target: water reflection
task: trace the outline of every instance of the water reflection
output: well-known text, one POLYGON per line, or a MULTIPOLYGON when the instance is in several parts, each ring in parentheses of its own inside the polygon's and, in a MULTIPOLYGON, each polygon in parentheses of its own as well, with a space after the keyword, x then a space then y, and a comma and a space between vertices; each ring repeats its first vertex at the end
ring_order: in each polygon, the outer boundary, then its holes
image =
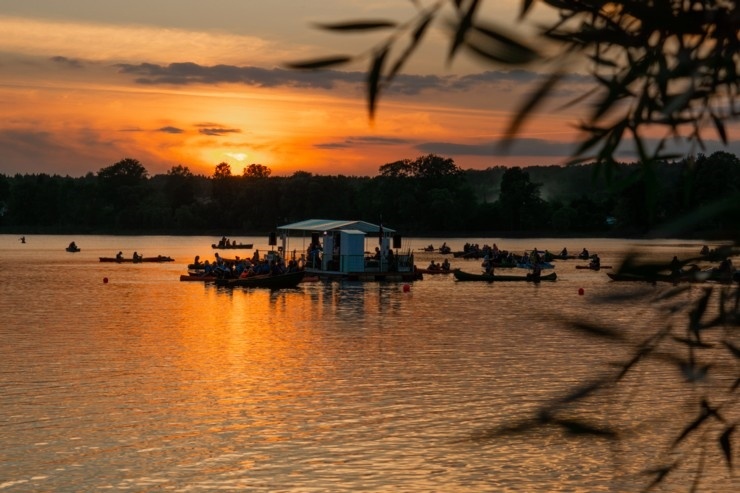
MULTIPOLYGON (((183 268, 211 239, 180 239, 163 250, 157 239, 126 239, 140 251, 158 251, 176 257, 175 265, 100 265, 96 255, 119 249, 117 238, 99 237, 80 242, 84 250, 69 261, 60 247, 30 252, 0 241, 0 263, 8 277, 0 287, 0 309, 6 315, 0 329, 0 436, 5 460, 0 465, 0 486, 12 491, 50 491, 108 489, 239 489, 251 491, 635 491, 641 479, 634 474, 665 448, 665 427, 678 427, 698 394, 692 394, 666 364, 646 365, 600 403, 590 401, 579 411, 600 422, 625 424, 633 431, 629 441, 618 444, 533 431, 530 435, 482 440, 488 430, 522 417, 580 382, 596 378, 614 362, 624 359, 652 328, 665 323, 664 314, 651 305, 635 307, 614 297, 634 288, 660 294, 660 286, 615 286, 602 273, 577 271, 572 263, 559 263, 557 283, 500 285, 455 282, 449 277, 431 276, 405 290, 397 283, 307 283, 294 290, 230 289, 176 281, 183 268), (565 322, 578 319, 604 324, 630 334, 624 345, 610 345, 565 329, 565 322), (51 282, 49 272, 64 269, 64 276, 51 282)), ((589 241, 589 249, 599 251, 604 263, 616 262, 626 242, 589 241)), ((691 251, 696 245, 658 244, 656 257, 691 251)), ((480 262, 453 261, 473 272, 480 262)), ((685 293, 684 302, 698 295, 693 290, 685 293)))

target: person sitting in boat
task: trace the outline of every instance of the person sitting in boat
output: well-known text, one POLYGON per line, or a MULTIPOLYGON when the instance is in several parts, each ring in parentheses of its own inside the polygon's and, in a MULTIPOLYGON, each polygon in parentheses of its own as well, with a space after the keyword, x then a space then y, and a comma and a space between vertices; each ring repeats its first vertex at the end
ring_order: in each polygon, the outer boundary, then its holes
POLYGON ((387 270, 392 271, 396 270, 395 260, 393 252, 391 249, 388 249, 386 253, 387 270))
POLYGON ((590 257, 588 249, 584 247, 582 251, 579 255, 580 258, 583 259, 587 259, 590 257))
POLYGON ((440 268, 438 264, 437 265, 433 259, 430 263, 429 267, 428 265, 428 270, 439 270, 439 268, 440 268))
POLYGON ((198 255, 196 255, 192 264, 192 268, 195 269, 199 269, 203 267, 203 265, 200 261, 200 256, 198 255))
POLYGON ((77 248, 77 246, 75 242, 73 241, 69 244, 68 249, 71 250, 76 250, 77 248))
POLYGON ((560 255, 560 257, 564 259, 567 258, 568 254, 568 251, 566 247, 565 247, 561 250, 560 255))
POLYGON ((441 269, 446 271, 450 270, 450 264, 448 259, 444 259, 444 260, 441 266, 441 269))
POLYGON ((676 277, 680 276, 682 267, 680 261, 677 256, 674 256, 670 264, 670 268, 671 274, 672 276, 676 277))
POLYGON ((132 258, 134 262, 137 262, 142 260, 143 259, 143 255, 140 255, 135 251, 133 254, 132 258))
POLYGON ((710 250, 708 246, 704 244, 700 252, 701 255, 708 255, 710 252, 710 250))
POLYGON ((119 251, 116 255, 116 260, 119 261, 123 260, 123 255, 121 251, 119 251))
POLYGON ((717 272, 724 273, 731 273, 733 270, 732 262, 730 258, 725 258, 725 259, 721 261, 718 268, 717 267, 717 272))
POLYGON ((277 276, 285 273, 285 271, 282 265, 276 260, 274 258, 271 262, 270 269, 270 275, 273 276, 277 276))
POLYGON ((600 259, 598 255, 599 254, 594 254, 592 259, 589 264, 590 269, 598 270, 600 267, 600 259))
POLYGON ((532 267, 532 271, 531 275, 532 279, 537 280, 539 280, 541 275, 541 267, 540 263, 534 263, 532 267))

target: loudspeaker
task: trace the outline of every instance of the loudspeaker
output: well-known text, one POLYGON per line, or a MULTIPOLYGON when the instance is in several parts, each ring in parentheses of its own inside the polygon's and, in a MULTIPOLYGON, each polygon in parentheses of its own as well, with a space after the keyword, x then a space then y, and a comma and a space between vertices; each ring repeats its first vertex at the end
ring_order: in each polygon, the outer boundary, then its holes
POLYGON ((395 234, 393 237, 393 247, 394 249, 398 249, 402 248, 401 245, 401 235, 395 234))
POLYGON ((269 234, 269 243, 267 243, 271 246, 273 246, 277 245, 277 240, 276 233, 273 232, 269 234))

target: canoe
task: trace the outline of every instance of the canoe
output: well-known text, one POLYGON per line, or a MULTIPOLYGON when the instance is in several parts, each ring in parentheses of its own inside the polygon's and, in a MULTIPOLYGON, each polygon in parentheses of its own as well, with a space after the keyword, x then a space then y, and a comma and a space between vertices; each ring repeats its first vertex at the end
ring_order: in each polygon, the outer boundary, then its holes
POLYGON ((450 269, 416 269, 418 273, 419 272, 423 274, 428 274, 432 275, 437 274, 450 274, 454 271, 450 269))
POLYGON ((293 272, 279 275, 259 275, 245 278, 227 279, 217 279, 215 283, 219 286, 232 287, 250 287, 261 288, 278 289, 295 288, 303 279, 305 275, 305 271, 300 271, 293 272))
POLYGON ((459 281, 476 281, 495 282, 504 281, 502 282, 517 281, 533 282, 544 281, 555 281, 557 278, 557 274, 553 272, 546 275, 541 275, 537 281, 530 273, 525 276, 505 275, 474 274, 465 272, 455 268, 454 272, 455 278, 459 281))
POLYGON ((144 257, 140 259, 134 260, 131 258, 126 258, 118 259, 115 257, 99 257, 100 262, 125 263, 133 263, 156 262, 172 262, 175 260, 173 258, 166 256, 160 256, 154 257, 144 257))
POLYGON ((606 269, 610 269, 613 267, 608 265, 603 265, 598 267, 587 265, 578 265, 577 264, 576 269, 586 269, 595 270, 606 269))
POLYGON ((211 245, 213 249, 251 249, 253 248, 253 244, 231 244, 225 245, 213 244, 211 245))
POLYGON ((79 252, 82 250, 79 248, 73 248, 67 247, 64 249, 68 252, 73 253, 79 252))

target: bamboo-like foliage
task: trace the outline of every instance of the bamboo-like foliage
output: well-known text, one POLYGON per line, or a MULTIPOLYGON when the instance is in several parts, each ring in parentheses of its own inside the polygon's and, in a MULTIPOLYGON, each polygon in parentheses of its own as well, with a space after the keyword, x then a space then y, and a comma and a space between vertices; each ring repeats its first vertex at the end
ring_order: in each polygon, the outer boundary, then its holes
MULTIPOLYGON (((586 61, 593 89, 570 102, 569 106, 589 103, 588 110, 577 126, 584 136, 571 159, 573 163, 592 161, 596 171, 609 178, 618 164, 615 158, 618 147, 630 138, 639 154, 642 171, 638 178, 648 196, 648 209, 653 209, 660 184, 655 173, 655 163, 680 158, 665 151, 671 138, 689 143, 693 154, 704 152, 707 132, 715 135, 726 145, 730 139, 727 124, 740 116, 736 103, 740 87, 740 6, 737 1, 717 0, 541 0, 538 5, 554 11, 553 21, 540 27, 539 36, 558 47, 556 54, 546 56, 537 49, 540 39, 525 39, 480 17, 482 0, 440 0, 429 2, 413 1, 417 14, 405 22, 360 20, 319 26, 332 31, 388 30, 388 37, 361 54, 337 56, 289 64, 296 69, 317 69, 369 60, 366 94, 370 118, 374 117, 380 97, 419 47, 430 27, 436 25, 449 33, 448 61, 465 50, 490 63, 512 66, 536 65, 550 71, 512 118, 503 142, 510 142, 562 82, 576 61, 586 61), (646 142, 646 129, 660 129, 657 145, 650 150, 646 142), (405 43, 402 50, 391 50, 399 43, 405 43)), ((565 412, 569 407, 613 389, 645 362, 653 360, 676 367, 686 384, 702 392, 694 416, 673 439, 665 457, 658 457, 659 464, 646 466, 647 491, 665 482, 696 452, 698 465, 691 490, 698 491, 706 455, 705 442, 687 446, 688 440, 698 434, 715 443, 731 470, 737 441, 737 402, 740 385, 740 348, 736 342, 740 325, 740 289, 722 285, 690 289, 686 284, 650 293, 644 303, 667 303, 666 320, 684 317, 685 331, 668 324, 634 345, 632 354, 607 376, 582 385, 559 400, 542 407, 532 419, 484 432, 478 439, 488 439, 511 433, 522 434, 543 426, 571 434, 618 440, 626 431, 591 423, 565 412), (697 385, 710 377, 729 353, 730 368, 737 376, 730 389, 697 385), (701 294, 689 303, 679 301, 691 289, 701 289, 701 294), (713 334, 720 344, 706 342, 706 335, 713 334)), ((655 230, 663 238, 740 209, 740 194, 720 195, 655 230)), ((627 255, 619 272, 653 283, 665 279, 664 266, 642 261, 638 254, 627 255)), ((627 343, 622 332, 580 321, 568 321, 568 327, 608 341, 627 343)), ((735 228, 734 244, 715 254, 720 258, 740 257, 740 228, 735 228)), ((530 16, 535 0, 521 0, 520 19, 530 16)), ((728 281, 737 283, 740 270, 728 281)), ((683 259, 684 268, 696 259, 683 259)))

